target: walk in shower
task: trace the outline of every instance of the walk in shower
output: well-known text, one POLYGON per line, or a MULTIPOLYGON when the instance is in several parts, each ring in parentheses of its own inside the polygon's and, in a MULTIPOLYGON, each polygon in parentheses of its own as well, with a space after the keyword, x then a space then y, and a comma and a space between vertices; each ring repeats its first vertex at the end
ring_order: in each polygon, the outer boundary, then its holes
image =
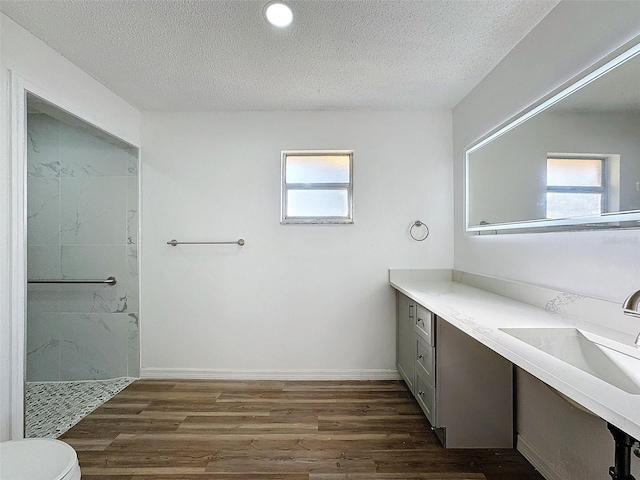
POLYGON ((139 376, 138 225, 138 150, 33 95, 27 95, 27 276, 28 280, 26 336, 25 436, 30 437, 57 437, 87 414, 139 376))

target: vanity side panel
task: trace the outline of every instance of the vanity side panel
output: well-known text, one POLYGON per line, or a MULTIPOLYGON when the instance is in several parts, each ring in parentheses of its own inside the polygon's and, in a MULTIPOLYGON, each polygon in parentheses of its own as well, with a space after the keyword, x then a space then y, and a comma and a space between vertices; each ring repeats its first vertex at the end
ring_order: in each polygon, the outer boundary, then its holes
POLYGON ((446 427, 446 448, 514 448, 513 414, 513 366, 510 362, 437 316, 436 376, 437 390, 436 427, 446 427))

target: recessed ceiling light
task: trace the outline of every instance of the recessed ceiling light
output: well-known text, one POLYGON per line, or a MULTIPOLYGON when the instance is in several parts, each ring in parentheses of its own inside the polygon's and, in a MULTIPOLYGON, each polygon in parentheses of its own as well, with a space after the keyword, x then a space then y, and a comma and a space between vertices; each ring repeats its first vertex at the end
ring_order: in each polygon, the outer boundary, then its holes
POLYGON ((289 26, 293 19, 292 8, 280 1, 269 2, 265 7, 264 12, 265 17, 270 24, 276 27, 283 28, 289 26))

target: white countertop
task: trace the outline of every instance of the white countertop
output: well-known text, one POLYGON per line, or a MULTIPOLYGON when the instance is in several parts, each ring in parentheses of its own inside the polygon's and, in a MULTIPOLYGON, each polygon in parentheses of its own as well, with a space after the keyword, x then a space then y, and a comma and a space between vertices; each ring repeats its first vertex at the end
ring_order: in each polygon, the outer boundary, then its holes
POLYGON ((391 286, 507 359, 600 417, 613 424, 636 439, 640 439, 640 395, 631 394, 542 351, 500 330, 502 328, 545 328, 574 327, 623 344, 624 353, 640 358, 640 350, 634 346, 634 336, 605 328, 598 325, 556 313, 456 282, 410 278, 391 278, 391 286))

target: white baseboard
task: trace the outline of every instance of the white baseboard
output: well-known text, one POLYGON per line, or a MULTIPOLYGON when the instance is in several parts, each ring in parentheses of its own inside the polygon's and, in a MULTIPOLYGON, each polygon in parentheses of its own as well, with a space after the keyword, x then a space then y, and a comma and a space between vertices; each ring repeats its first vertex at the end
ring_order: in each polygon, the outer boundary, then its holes
POLYGON ((517 449, 538 471, 546 480, 564 480, 564 477, 543 459, 539 452, 525 439, 521 435, 517 435, 517 449))
POLYGON ((341 370, 223 370, 168 368, 160 368, 148 367, 141 369, 140 377, 144 379, 198 379, 221 380, 401 380, 400 376, 396 370, 376 369, 357 370, 353 369, 341 370))

